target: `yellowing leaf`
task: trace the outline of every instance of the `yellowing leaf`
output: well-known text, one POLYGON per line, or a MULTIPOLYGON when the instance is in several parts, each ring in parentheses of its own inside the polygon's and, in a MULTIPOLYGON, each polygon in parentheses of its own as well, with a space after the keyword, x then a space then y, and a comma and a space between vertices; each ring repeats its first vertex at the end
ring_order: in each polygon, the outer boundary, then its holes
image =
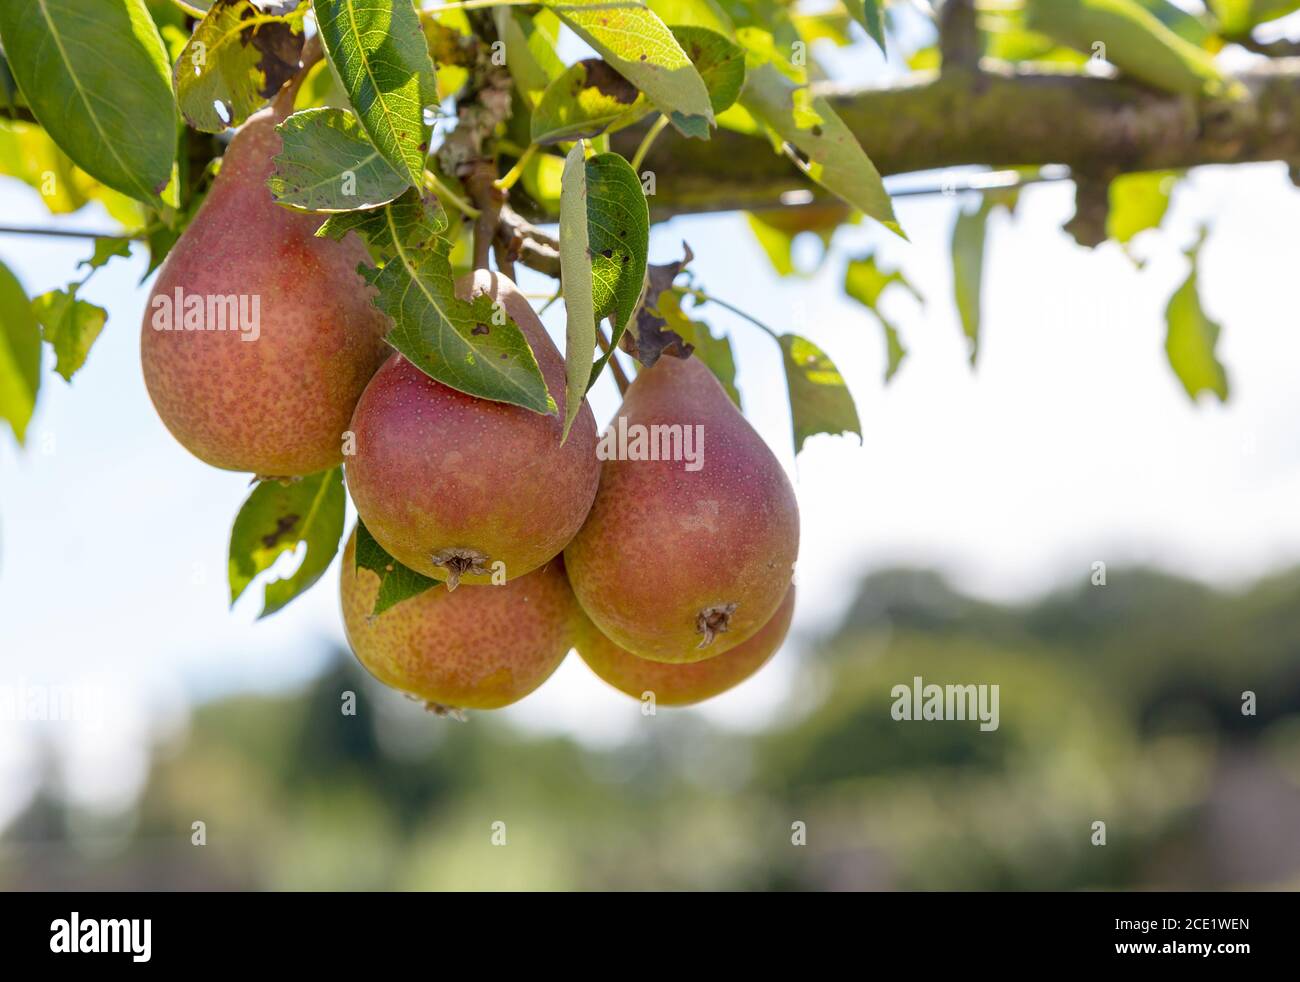
POLYGON ((805 129, 799 125, 796 115, 796 85, 769 63, 750 68, 740 101, 750 113, 768 126, 781 139, 799 151, 803 173, 846 202, 905 238, 896 218, 879 173, 857 140, 823 97, 807 99, 804 113, 813 112, 821 121, 805 129))
POLYGON ((601 59, 585 59, 574 64, 548 85, 532 113, 530 138, 533 143, 547 145, 592 137, 630 125, 643 117, 650 109, 648 102, 634 86, 601 59))
POLYGON ((1201 305, 1198 289, 1199 252, 1204 238, 1186 253, 1191 261, 1191 269, 1187 278, 1170 299, 1166 311, 1167 333, 1165 346, 1170 365, 1190 398, 1194 400, 1203 392, 1210 392, 1223 402, 1228 398, 1229 386, 1225 369, 1218 360, 1216 350, 1221 330, 1220 326, 1206 315, 1201 305))
POLYGON ((205 132, 219 132, 242 123, 280 89, 298 69, 303 40, 303 13, 300 9, 283 16, 267 13, 250 0, 215 0, 174 64, 173 75, 178 105, 190 126, 205 132))
POLYGON ((551 10, 581 38, 589 44, 620 74, 633 84, 687 136, 706 138, 714 117, 707 87, 699 73, 670 30, 656 14, 639 2, 613 4, 607 0, 542 0, 543 6, 551 10))
POLYGON ((0 417, 8 422, 19 444, 24 443, 26 430, 33 412, 40 383, 41 343, 39 326, 22 286, 6 266, 0 263, 0 417))
POLYGON ((808 437, 819 433, 838 434, 848 432, 862 437, 859 418, 851 395, 839 371, 824 351, 807 339, 797 335, 789 334, 779 337, 786 371, 796 454, 801 450, 808 437))
POLYGON ((50 291, 35 298, 32 303, 32 309, 42 328, 42 337, 53 346, 56 356, 55 370, 67 381, 71 381, 72 375, 84 365, 90 349, 102 330, 107 315, 104 309, 76 297, 76 284, 67 289, 50 291))

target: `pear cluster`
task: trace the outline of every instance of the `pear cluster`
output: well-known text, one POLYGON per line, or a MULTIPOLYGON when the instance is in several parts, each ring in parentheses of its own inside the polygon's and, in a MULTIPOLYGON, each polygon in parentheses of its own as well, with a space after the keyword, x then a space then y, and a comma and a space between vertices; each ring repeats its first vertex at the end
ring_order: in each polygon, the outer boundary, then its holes
MULTIPOLYGON (((712 697, 752 675, 778 650, 791 624, 799 525, 795 494, 782 467, 703 362, 667 356, 639 371, 603 442, 585 400, 566 438, 562 411, 544 414, 466 394, 427 375, 383 341, 389 323, 355 268, 368 257, 355 235, 338 241, 314 236, 320 219, 276 206, 266 186, 280 143, 273 110, 251 118, 231 142, 213 188, 160 271, 142 330, 143 375, 160 418, 186 449, 213 466, 279 478, 303 476, 343 463, 348 489, 367 532, 396 562, 438 584, 374 614, 382 577, 357 563, 355 530, 344 549, 340 587, 345 630, 359 662, 379 680, 442 710, 495 709, 514 702, 541 686, 574 647, 597 675, 635 698, 676 706, 712 697), (629 432, 644 446, 647 435, 656 452, 626 453, 629 432), (657 436, 691 436, 684 446, 657 436)), ((505 275, 480 269, 455 284, 461 300, 486 296, 520 327, 551 394, 565 393, 565 363, 528 301, 505 275)))
MULTIPOLYGON (((663 358, 636 376, 612 425, 625 433, 699 433, 704 438, 689 462, 669 453, 600 459, 592 414, 585 404, 567 440, 562 443, 559 413, 547 416, 465 395, 427 377, 397 355, 376 374, 355 409, 356 455, 345 464, 349 488, 366 528, 396 560, 445 583, 371 617, 381 578, 344 555, 341 591, 346 631, 359 661, 381 680, 440 709, 488 709, 512 703, 541 685, 574 646, 596 675, 632 697, 667 705, 689 705, 725 691, 756 672, 781 647, 795 607, 792 571, 799 536, 797 503, 785 471, 699 359, 663 358)), ((505 276, 480 271, 457 284, 463 297, 483 292, 504 305, 530 342, 551 390, 563 391, 563 361, 531 308, 505 276)))

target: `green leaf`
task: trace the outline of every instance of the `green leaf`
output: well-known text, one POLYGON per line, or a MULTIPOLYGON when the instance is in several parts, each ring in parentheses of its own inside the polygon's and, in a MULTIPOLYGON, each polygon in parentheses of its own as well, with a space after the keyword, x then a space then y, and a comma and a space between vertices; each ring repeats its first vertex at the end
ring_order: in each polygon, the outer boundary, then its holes
POLYGON ((541 414, 556 410, 529 343, 502 306, 482 295, 468 302, 455 295, 453 270, 449 258, 451 243, 441 234, 448 226, 442 208, 426 204, 413 188, 391 205, 369 211, 333 215, 317 233, 340 238, 350 230, 358 231, 374 252, 392 256, 378 270, 361 264, 358 272, 379 290, 374 304, 395 322, 386 337, 389 343, 429 376, 468 395, 521 406, 541 414))
POLYGON ((130 258, 130 240, 116 237, 101 237, 94 240, 94 250, 91 257, 78 263, 78 267, 88 267, 92 272, 101 268, 113 258, 119 257, 130 258))
POLYGON ((1085 53, 1092 53, 1094 44, 1101 42, 1105 47, 1102 56, 1126 74, 1155 88, 1179 94, 1220 96, 1232 88, 1220 71, 1212 55, 1181 37, 1135 0, 1026 0, 1025 13, 1027 26, 1085 53))
POLYGON ((715 114, 722 113, 736 102, 745 81, 745 52, 742 48, 721 34, 703 27, 691 26, 671 26, 670 30, 700 74, 709 93, 710 103, 715 114))
POLYGON ((1183 39, 1199 47, 1204 47, 1211 42, 1214 34, 1204 17, 1199 17, 1181 8, 1171 0, 1136 0, 1140 5, 1155 16, 1159 21, 1183 39))
POLYGON ((1167 334, 1165 346, 1170 365, 1190 398, 1195 401, 1202 392, 1211 392, 1222 402, 1228 399, 1229 385, 1225 369, 1217 358, 1216 349, 1221 330, 1220 326, 1206 315, 1201 305, 1198 289, 1199 253, 1205 237, 1203 230, 1200 238, 1186 254, 1192 263, 1188 277, 1171 298, 1166 310, 1167 334))
POLYGON ((1300 9, 1300 0, 1208 0, 1208 5, 1219 23, 1222 35, 1234 39, 1248 36, 1254 26, 1285 16, 1300 9))
MULTIPOLYGON (((832 9, 815 13, 790 12, 790 20, 802 40, 809 44, 819 40, 828 40, 838 47, 846 47, 855 42, 849 30, 851 19, 844 8, 832 9)), ((909 56, 909 67, 913 67, 909 56)))
POLYGON ((793 242, 796 234, 784 229, 773 226, 752 213, 746 213, 747 222, 758 243, 769 260, 776 274, 783 277, 792 275, 796 272, 793 257, 793 242))
POLYGON ((435 72, 418 18, 410 0, 312 0, 324 49, 369 137, 384 159, 414 186, 422 185, 427 143, 422 108, 437 101, 435 72))
POLYGON ((647 100, 633 85, 600 59, 587 59, 576 63, 549 84, 532 113, 530 133, 531 142, 543 145, 591 137, 628 126, 640 119, 650 110, 647 100))
POLYGON ((1109 187, 1109 210, 1107 218, 1107 236, 1123 244, 1129 243, 1139 232, 1159 226, 1169 206, 1172 189, 1176 179, 1176 173, 1171 171, 1158 171, 1122 175, 1112 180, 1109 187))
POLYGON ((0 37, 13 74, 36 118, 65 153, 91 176, 116 190, 149 204, 156 201, 173 176, 177 135, 176 113, 172 94, 169 68, 162 40, 142 0, 6 0, 0 7, 0 37))
POLYGON ((77 298, 76 293, 78 284, 70 284, 67 289, 49 291, 32 300, 32 311, 41 325, 43 339, 53 346, 56 356, 55 370, 67 381, 83 366, 90 350, 105 324, 107 313, 103 308, 77 298))
POLYGON ((886 336, 887 362, 884 382, 888 383, 894 377, 907 353, 901 342, 900 335, 896 326, 882 314, 876 313, 886 336))
POLYGON ((669 29, 657 15, 640 3, 616 5, 607 0, 542 0, 542 5, 551 10, 620 74, 633 84, 688 137, 706 138, 714 117, 707 87, 700 75, 669 29))
POLYGON ((562 440, 567 439, 568 432, 581 407, 592 373, 597 330, 591 248, 589 244, 589 216, 587 174, 583 141, 577 141, 567 155, 563 172, 559 221, 559 246, 562 284, 566 311, 566 345, 565 358, 566 378, 565 419, 562 440))
POLYGON ((20 445, 24 443, 27 426, 33 413, 40 383, 41 347, 40 329, 30 303, 20 283, 4 264, 0 262, 0 417, 7 421, 20 445))
POLYGON ((987 197, 973 213, 959 212, 952 235, 952 259, 955 300, 964 334, 968 341, 970 364, 975 365, 978 355, 981 314, 981 295, 987 219, 992 209, 991 201, 987 197))
POLYGON ((846 271, 845 282, 845 293, 871 310, 881 325, 886 338, 887 366, 885 376, 886 383, 892 380, 907 353, 896 326, 880 310, 878 304, 882 293, 888 286, 895 284, 910 293, 919 303, 923 303, 923 298, 911 283, 897 270, 885 272, 879 266, 873 256, 850 260, 846 271))
POLYGON ((793 275, 796 271, 793 254, 794 240, 804 232, 815 234, 823 246, 822 259, 827 255, 835 232, 842 225, 855 223, 859 218, 849 206, 839 201, 830 201, 795 207, 782 207, 747 213, 746 217, 751 230, 779 276, 793 275))
POLYGON ((370 141, 356 116, 346 109, 320 108, 296 112, 276 127, 282 138, 282 151, 274 160, 275 169, 267 184, 278 203, 306 210, 320 212, 339 212, 373 208, 394 200, 409 188, 409 182, 389 165, 370 141))
POLYGON ((4 54, 0 50, 0 110, 13 116, 20 107, 25 107, 26 103, 19 90, 4 54))
POLYGON ((884 271, 872 255, 863 258, 850 260, 846 271, 845 288, 847 294, 875 312, 881 296, 886 288, 895 284, 911 295, 919 303, 924 303, 924 299, 915 287, 900 270, 884 271))
POLYGON ((420 594, 442 582, 410 569, 393 558, 372 536, 359 519, 356 528, 355 564, 357 568, 370 570, 380 578, 380 584, 371 616, 378 616, 397 604, 420 594))
POLYGON ((893 208, 878 171, 849 129, 835 113, 826 99, 817 96, 807 101, 807 106, 822 121, 805 129, 797 123, 795 94, 799 88, 768 62, 750 68, 740 101, 747 110, 800 152, 803 173, 849 204, 906 239, 894 215, 893 208))
POLYGON ((648 254, 649 218, 647 201, 639 180, 628 162, 617 153, 603 153, 585 161, 588 253, 591 269, 594 322, 610 316, 612 328, 610 352, 602 355, 592 368, 584 393, 596 380, 615 350, 635 311, 645 281, 648 254))
POLYGON ((281 17, 265 11, 252 0, 216 0, 197 27, 175 64, 173 74, 178 106, 189 125, 203 132, 219 132, 242 123, 276 93, 298 69, 303 42, 303 10, 296 9, 281 17))
POLYGON ((88 200, 79 188, 73 163, 41 127, 21 121, 0 120, 0 173, 22 181, 40 193, 43 202, 52 214, 62 214, 75 212, 86 204, 88 200))
POLYGON ((260 481, 241 508, 232 527, 228 571, 232 607, 256 576, 270 568, 282 553, 296 551, 300 543, 305 543, 305 552, 300 565, 290 576, 273 580, 265 586, 262 618, 282 608, 313 585, 327 569, 337 551, 344 527, 345 499, 341 468, 336 467, 285 484, 275 481, 260 481))
POLYGON ((764 64, 769 64, 786 78, 797 86, 805 86, 809 80, 805 58, 800 60, 800 64, 794 64, 790 45, 778 41, 776 35, 768 28, 749 25, 736 30, 736 39, 746 52, 747 69, 752 69, 764 64))
POLYGON ((647 0, 647 6, 667 24, 672 25, 692 26, 705 28, 728 37, 734 34, 735 26, 730 16, 716 0, 647 0))
POLYGON ((534 105, 551 82, 562 74, 565 68, 555 49, 559 25, 558 20, 549 11, 541 10, 535 15, 526 15, 510 7, 496 7, 493 12, 497 33, 506 46, 506 59, 515 88, 527 99, 530 106, 534 105))
POLYGON ((882 52, 886 52, 886 40, 880 0, 844 0, 851 17, 864 27, 869 35, 876 43, 882 52))
POLYGON ((813 435, 823 433, 835 434, 854 433, 862 439, 859 417, 851 395, 837 368, 823 351, 810 341, 798 335, 788 334, 780 337, 789 395, 796 453, 801 451, 806 440, 813 435))
POLYGON ((552 153, 536 153, 526 165, 521 179, 528 196, 537 203, 550 215, 558 215, 564 159, 552 153))

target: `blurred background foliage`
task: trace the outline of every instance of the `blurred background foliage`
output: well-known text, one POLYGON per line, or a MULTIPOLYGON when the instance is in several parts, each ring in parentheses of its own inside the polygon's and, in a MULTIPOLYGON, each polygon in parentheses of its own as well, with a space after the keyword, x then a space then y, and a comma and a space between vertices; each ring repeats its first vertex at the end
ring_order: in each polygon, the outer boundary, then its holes
POLYGON ((155 749, 146 791, 126 815, 85 815, 61 801, 53 773, 31 806, 0 835, 0 888, 175 889, 844 889, 1300 888, 1300 569, 1230 594, 1149 570, 1111 570, 1106 587, 1082 585, 1018 607, 963 596, 929 571, 895 570, 868 576, 839 628, 779 656, 802 659, 788 707, 761 733, 720 730, 687 709, 641 718, 634 739, 605 748, 521 732, 492 714, 474 714, 466 725, 439 719, 371 682, 344 651, 304 690, 280 697, 237 695, 200 706, 183 735, 155 749), (916 675, 929 682, 1000 684, 1000 728, 983 734, 975 722, 894 722, 890 689, 916 675), (1246 690, 1257 693, 1258 715, 1242 715, 1246 690), (807 845, 791 845, 794 822, 806 823, 807 845), (205 822, 207 845, 190 844, 195 821, 205 822), (1106 822, 1106 846, 1090 844, 1096 821, 1106 822), (347 691, 357 693, 357 715, 340 711, 347 691), (505 822, 506 846, 492 844, 495 822, 505 822))

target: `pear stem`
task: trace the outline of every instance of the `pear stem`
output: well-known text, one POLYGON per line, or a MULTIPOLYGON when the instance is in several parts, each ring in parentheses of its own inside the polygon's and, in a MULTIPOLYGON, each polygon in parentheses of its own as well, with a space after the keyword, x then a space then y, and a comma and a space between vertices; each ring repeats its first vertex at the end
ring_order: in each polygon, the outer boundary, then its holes
POLYGON ((649 150, 659 135, 668 124, 669 118, 661 113, 658 118, 646 133, 635 152, 630 164, 634 172, 638 170, 649 150))
POLYGON ((502 177, 495 182, 495 186, 498 190, 507 191, 515 184, 522 175, 525 168, 539 149, 539 144, 532 143, 521 153, 513 167, 502 177))
MULTIPOLYGON (((311 36, 304 44, 300 54, 300 68, 289 80, 275 97, 274 110, 280 117, 285 118, 293 113, 293 105, 299 90, 310 71, 324 56, 323 46, 319 34, 311 36)), ((268 22, 274 22, 277 18, 268 18, 268 22)))
POLYGON ((441 199, 451 203, 461 213, 471 218, 478 218, 481 212, 458 195, 431 170, 426 169, 424 173, 424 181, 435 193, 441 199))

